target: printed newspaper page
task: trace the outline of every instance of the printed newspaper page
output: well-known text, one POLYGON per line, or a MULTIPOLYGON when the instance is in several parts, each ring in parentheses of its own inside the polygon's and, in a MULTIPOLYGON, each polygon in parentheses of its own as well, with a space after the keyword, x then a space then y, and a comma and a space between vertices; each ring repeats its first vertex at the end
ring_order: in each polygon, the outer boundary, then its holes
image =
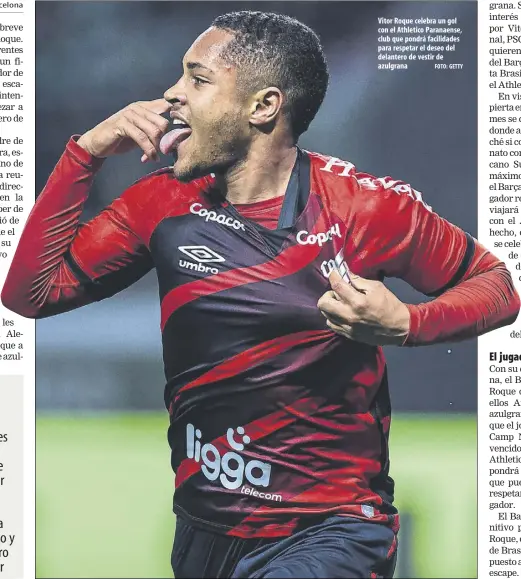
POLYGON ((521 575, 521 419, 520 328, 521 248, 518 227, 521 186, 521 99, 521 3, 370 1, 65 1, 0 2, 0 577, 393 577, 397 578, 514 577, 521 575))
MULTIPOLYGON (((34 322, 19 316, 0 305, 0 577, 13 578, 34 576, 35 560, 35 384, 34 378, 35 358, 35 335, 34 322)), ((1 1, 0 6, 0 288, 8 271, 18 240, 34 201, 34 97, 34 3, 25 1, 1 1)))
MULTIPOLYGON (((521 3, 487 3, 480 4, 480 39, 479 54, 480 70, 479 93, 480 142, 479 157, 479 239, 507 264, 518 289, 521 282, 521 245, 518 214, 521 206, 521 27, 521 3)), ((479 526, 479 577, 516 577, 521 575, 521 356, 520 343, 521 333, 518 320, 515 324, 481 338, 479 346, 478 366, 480 379, 479 410, 479 486, 478 503, 480 507, 479 526)))

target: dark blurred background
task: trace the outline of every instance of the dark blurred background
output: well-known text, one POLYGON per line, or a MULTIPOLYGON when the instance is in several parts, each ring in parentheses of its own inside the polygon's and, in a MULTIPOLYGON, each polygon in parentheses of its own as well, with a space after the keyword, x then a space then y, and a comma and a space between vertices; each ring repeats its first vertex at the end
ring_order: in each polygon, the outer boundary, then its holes
MULTIPOLYGON (((331 84, 323 107, 300 143, 303 147, 351 161, 359 170, 410 182, 439 214, 475 236, 477 224, 476 2, 245 2, 190 2, 170 1, 96 2, 36 2, 36 130, 37 191, 41 190, 71 135, 84 132, 133 101, 157 98, 181 76, 181 56, 218 14, 243 8, 291 14, 314 28, 322 40, 330 66, 331 84), (456 50, 442 62, 464 63, 463 70, 434 70, 433 62, 412 62, 406 71, 379 71, 377 57, 378 17, 421 18, 457 18, 463 33, 456 50)), ((168 559, 174 524, 170 512, 172 487, 165 433, 168 420, 163 408, 163 379, 156 280, 153 272, 136 285, 110 300, 37 323, 37 505, 38 519, 37 563, 39 577, 169 577, 168 559)), ((414 349, 390 348, 386 351, 395 419, 391 433, 391 473, 397 482, 397 502, 403 515, 398 577, 475 577, 475 479, 476 341, 462 343, 414 349)), ((97 178, 85 210, 85 220, 97 213, 151 167, 140 165, 138 151, 107 161, 97 178)), ((389 280, 388 286, 406 303, 426 300, 399 280, 389 280)))

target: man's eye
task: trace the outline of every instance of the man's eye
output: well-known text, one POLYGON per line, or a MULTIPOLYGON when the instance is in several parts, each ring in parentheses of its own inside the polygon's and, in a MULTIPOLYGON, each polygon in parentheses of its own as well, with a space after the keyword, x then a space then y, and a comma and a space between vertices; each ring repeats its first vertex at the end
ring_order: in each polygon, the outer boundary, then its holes
POLYGON ((203 79, 199 77, 192 77, 192 82, 196 85, 202 85, 206 83, 207 82, 203 79))

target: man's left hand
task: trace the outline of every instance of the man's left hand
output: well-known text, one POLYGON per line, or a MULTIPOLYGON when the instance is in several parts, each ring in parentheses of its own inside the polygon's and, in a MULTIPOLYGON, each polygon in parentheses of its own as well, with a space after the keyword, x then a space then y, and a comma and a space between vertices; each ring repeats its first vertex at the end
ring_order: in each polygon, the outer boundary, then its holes
POLYGON ((408 335, 410 322, 409 308, 379 281, 367 280, 355 275, 350 274, 351 283, 344 281, 337 271, 333 271, 329 277, 332 290, 325 293, 318 302, 318 307, 326 319, 328 327, 335 332, 349 339, 371 345, 402 345, 408 335))

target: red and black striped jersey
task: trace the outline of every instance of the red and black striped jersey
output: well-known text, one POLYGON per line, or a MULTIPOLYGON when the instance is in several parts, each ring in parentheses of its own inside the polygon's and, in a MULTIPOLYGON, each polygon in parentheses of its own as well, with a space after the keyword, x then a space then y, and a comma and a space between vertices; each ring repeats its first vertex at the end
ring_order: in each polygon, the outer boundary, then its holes
POLYGON ((419 343, 420 326, 430 325, 430 341, 478 334, 485 326, 504 325, 516 317, 517 296, 502 265, 469 236, 434 213, 418 192, 403 182, 357 173, 349 162, 300 150, 284 199, 277 230, 268 229, 242 215, 217 192, 211 176, 186 184, 177 182, 168 168, 140 180, 90 222, 78 226, 78 220, 96 169, 100 164, 71 140, 30 216, 3 291, 4 304, 25 314, 42 318, 111 296, 155 267, 159 283, 163 353, 166 378, 165 402, 170 414, 169 439, 176 482, 173 510, 197 523, 239 537, 271 537, 288 535, 316 518, 333 514, 353 516, 398 527, 398 518, 393 503, 393 482, 389 475, 388 437, 391 411, 383 349, 352 341, 329 331, 316 303, 329 288, 328 275, 335 268, 346 278, 352 272, 368 279, 402 278, 427 295, 450 294, 450 288, 477 271, 493 270, 501 279, 493 289, 507 300, 507 307, 489 307, 486 295, 479 306, 488 309, 488 317, 453 307, 452 327, 428 311, 411 308, 410 344, 419 343))

